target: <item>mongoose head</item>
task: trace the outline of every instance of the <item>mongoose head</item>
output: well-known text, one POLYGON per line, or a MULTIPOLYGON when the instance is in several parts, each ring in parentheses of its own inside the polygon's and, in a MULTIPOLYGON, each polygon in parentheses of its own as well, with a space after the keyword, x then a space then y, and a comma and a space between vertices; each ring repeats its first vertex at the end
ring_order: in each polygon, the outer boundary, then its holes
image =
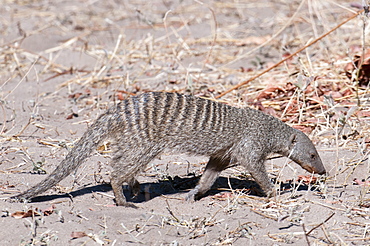
POLYGON ((315 147, 309 138, 303 133, 297 130, 290 136, 287 148, 288 152, 284 153, 287 157, 291 159, 300 165, 304 169, 311 173, 326 174, 326 171, 321 159, 315 147))

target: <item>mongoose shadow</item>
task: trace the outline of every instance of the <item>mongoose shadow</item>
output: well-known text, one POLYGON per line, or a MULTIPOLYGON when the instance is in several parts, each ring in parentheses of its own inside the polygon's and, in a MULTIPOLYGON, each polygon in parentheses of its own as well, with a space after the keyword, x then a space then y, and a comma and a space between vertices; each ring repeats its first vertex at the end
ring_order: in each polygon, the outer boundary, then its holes
POLYGON ((266 195, 270 197, 275 195, 275 189, 268 176, 264 163, 269 154, 276 153, 289 158, 311 173, 325 174, 326 170, 316 149, 311 141, 304 133, 289 126, 275 117, 250 108, 236 108, 217 102, 196 97, 174 93, 152 92, 131 97, 110 108, 95 121, 87 130, 66 157, 47 178, 24 192, 10 199, 17 201, 28 200, 51 188, 65 178, 76 169, 90 156, 93 151, 107 140, 111 141, 114 155, 111 161, 112 171, 110 181, 117 205, 126 206, 131 206, 124 195, 123 185, 128 184, 135 195, 140 193, 140 185, 136 178, 156 156, 168 150, 172 152, 208 156, 209 160, 197 185, 187 194, 187 200, 197 200, 206 194, 215 182, 222 171, 234 164, 242 165, 259 185, 266 195))
MULTIPOLYGON (((167 180, 160 180, 156 182, 146 182, 140 184, 140 191, 136 197, 133 197, 130 189, 128 185, 124 185, 123 188, 124 194, 128 202, 137 204, 151 200, 159 196, 185 193, 194 188, 199 181, 200 177, 182 177, 176 176, 173 178, 168 176, 167 180)), ((245 194, 256 196, 262 196, 263 192, 257 183, 251 179, 219 177, 208 192, 205 195, 205 197, 215 195, 231 189, 236 190, 236 189, 243 190, 245 194)), ((98 192, 108 192, 112 190, 112 187, 108 184, 100 184, 83 188, 65 194, 55 195, 45 195, 37 196, 31 199, 30 202, 43 202, 50 201, 61 198, 70 198, 72 199, 81 196, 98 192)), ((295 185, 289 181, 284 183, 280 183, 281 194, 289 192, 295 185)), ((297 185, 296 189, 299 191, 304 190, 308 190, 308 186, 304 184, 297 185)), ((311 186, 311 190, 317 190, 315 187, 311 186)))

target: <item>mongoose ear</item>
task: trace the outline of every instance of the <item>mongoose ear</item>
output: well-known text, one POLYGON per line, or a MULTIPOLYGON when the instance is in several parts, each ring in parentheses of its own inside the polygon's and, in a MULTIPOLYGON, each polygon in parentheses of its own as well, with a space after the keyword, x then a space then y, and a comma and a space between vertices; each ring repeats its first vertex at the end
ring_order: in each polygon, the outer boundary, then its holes
POLYGON ((292 134, 289 139, 289 145, 291 148, 296 144, 297 140, 297 135, 296 134, 292 134))

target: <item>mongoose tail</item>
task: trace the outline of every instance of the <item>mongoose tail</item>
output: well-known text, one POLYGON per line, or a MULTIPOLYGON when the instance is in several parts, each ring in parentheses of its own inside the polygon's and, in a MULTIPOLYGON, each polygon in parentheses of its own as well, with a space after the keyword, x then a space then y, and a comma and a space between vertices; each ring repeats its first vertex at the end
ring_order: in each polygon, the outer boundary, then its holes
POLYGON ((97 120, 84 134, 76 144, 74 148, 69 152, 65 158, 56 168, 51 174, 42 181, 36 185, 29 189, 17 195, 10 198, 11 200, 16 201, 26 201, 46 191, 51 188, 65 178, 80 166, 86 158, 90 155, 92 151, 96 149, 99 144, 106 136, 108 132, 109 122, 110 118, 105 114, 102 114, 97 120))

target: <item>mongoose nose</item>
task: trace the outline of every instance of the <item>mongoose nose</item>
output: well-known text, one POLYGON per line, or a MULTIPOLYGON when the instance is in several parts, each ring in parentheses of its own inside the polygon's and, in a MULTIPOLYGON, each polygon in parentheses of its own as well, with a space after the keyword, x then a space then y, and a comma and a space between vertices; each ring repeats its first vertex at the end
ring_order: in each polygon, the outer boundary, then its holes
POLYGON ((311 173, 313 173, 321 175, 327 174, 326 170, 324 169, 326 168, 321 168, 319 169, 315 167, 311 166, 309 166, 305 165, 307 166, 302 166, 305 170, 311 173))
POLYGON ((322 175, 326 175, 324 174, 328 175, 328 173, 327 173, 325 168, 322 166, 323 167, 315 168, 317 167, 312 167, 312 171, 317 174, 322 175))
POLYGON ((317 173, 320 175, 328 175, 328 174, 325 169, 322 171, 317 173))

